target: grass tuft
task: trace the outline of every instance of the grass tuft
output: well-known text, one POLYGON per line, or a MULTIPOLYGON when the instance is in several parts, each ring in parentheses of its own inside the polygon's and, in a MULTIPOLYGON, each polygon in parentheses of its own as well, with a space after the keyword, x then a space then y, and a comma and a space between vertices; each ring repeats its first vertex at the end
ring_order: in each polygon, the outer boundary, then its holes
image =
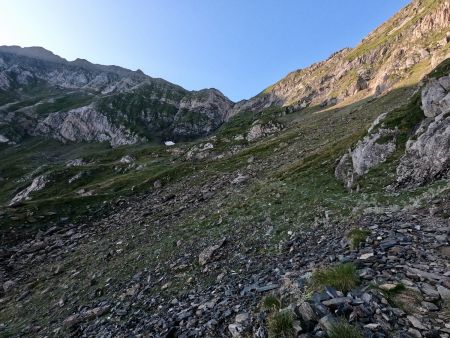
POLYGON ((313 288, 322 288, 328 286, 333 287, 344 292, 346 292, 353 288, 357 286, 359 282, 355 265, 351 263, 342 264, 318 270, 313 273, 311 280, 311 284, 313 288))
POLYGON ((363 337, 361 332, 360 329, 346 322, 340 321, 332 327, 332 328, 328 334, 329 338, 361 338, 363 337))
POLYGON ((383 295, 391 306, 400 308, 407 313, 414 313, 419 305, 423 299, 420 293, 408 288, 404 284, 400 283, 394 288, 389 290, 385 290, 381 289, 378 285, 372 286, 376 289, 383 295))
POLYGON ((278 311, 281 307, 281 302, 276 296, 272 295, 268 295, 263 299, 262 304, 263 308, 270 311, 278 311))
POLYGON ((361 243, 365 242, 366 238, 370 235, 370 231, 362 229, 353 229, 348 233, 347 238, 352 249, 355 249, 359 247, 361 243))
POLYGON ((294 337, 295 332, 293 327, 294 321, 292 312, 289 310, 284 310, 273 314, 269 319, 268 324, 269 338, 289 338, 294 337))

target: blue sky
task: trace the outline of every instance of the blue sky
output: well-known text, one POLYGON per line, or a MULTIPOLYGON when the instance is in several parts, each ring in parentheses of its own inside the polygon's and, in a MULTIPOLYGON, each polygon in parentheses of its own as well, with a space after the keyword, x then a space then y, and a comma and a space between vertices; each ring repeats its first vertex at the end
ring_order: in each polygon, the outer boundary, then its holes
POLYGON ((84 58, 96 63, 118 65, 132 69, 141 69, 150 76, 163 78, 191 90, 213 87, 217 88, 233 100, 251 97, 290 72, 326 58, 332 53, 344 47, 356 45, 366 35, 408 3, 407 0, 167 0, 0 0, 0 45, 42 46, 67 59, 84 58))

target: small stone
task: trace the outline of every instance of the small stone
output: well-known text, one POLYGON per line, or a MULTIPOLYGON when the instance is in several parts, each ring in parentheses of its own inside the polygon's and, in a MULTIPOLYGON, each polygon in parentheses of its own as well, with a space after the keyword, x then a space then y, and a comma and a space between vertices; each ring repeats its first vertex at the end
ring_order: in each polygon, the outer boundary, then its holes
POLYGON ((377 323, 372 323, 364 325, 364 328, 366 328, 373 331, 376 331, 381 325, 377 323))
POLYGON ((353 300, 351 298, 347 297, 338 297, 340 298, 335 298, 321 302, 323 304, 328 307, 336 306, 342 304, 349 303, 353 300))
POLYGON ((430 302, 422 301, 424 302, 421 302, 422 307, 428 311, 438 311, 439 309, 436 305, 430 302))
POLYGON ((312 297, 312 301, 315 303, 319 303, 323 301, 331 299, 331 296, 326 292, 323 292, 319 293, 314 293, 312 297))
POLYGON ((278 284, 270 284, 260 287, 256 287, 256 291, 259 292, 265 292, 270 291, 276 289, 280 287, 278 284))
POLYGON ((336 318, 332 315, 330 314, 323 317, 319 320, 319 324, 326 332, 330 332, 334 326, 337 322, 336 318))
POLYGON ((231 181, 231 183, 236 185, 245 183, 247 180, 248 182, 249 176, 239 174, 238 176, 231 181))
POLYGON ((366 260, 374 256, 374 253, 373 252, 369 252, 369 253, 362 254, 362 255, 357 258, 361 260, 366 260))
POLYGON ((229 324, 228 329, 232 337, 237 338, 243 337, 241 333, 244 331, 244 327, 242 325, 238 324, 229 324))
POLYGON ((7 294, 14 290, 16 286, 16 282, 12 281, 13 280, 9 280, 3 283, 3 292, 4 290, 6 295, 7 294))
POLYGON ((294 331, 295 336, 298 336, 303 330, 303 329, 301 325, 300 321, 294 321, 292 326, 294 331))
POLYGON ((372 295, 366 292, 362 294, 361 299, 366 303, 370 303, 372 299, 372 295))
POLYGON ((421 330, 425 330, 427 329, 421 322, 417 317, 410 315, 408 315, 407 318, 414 327, 421 330))
POLYGON ((402 310, 398 308, 392 308, 392 312, 393 312, 395 316, 400 317, 406 316, 405 315, 406 313, 402 310))
POLYGON ((424 282, 420 288, 421 290, 428 300, 434 301, 439 299, 440 298, 440 294, 439 293, 432 285, 425 283, 424 282))
POLYGON ((208 247, 201 252, 198 259, 199 259, 199 263, 202 267, 211 261, 212 261, 214 255, 216 251, 222 247, 226 240, 224 237, 218 244, 208 247))
POLYGON ((410 334, 412 338, 422 338, 422 334, 417 330, 413 328, 409 328, 408 331, 409 335, 410 334))
POLYGON ((387 284, 383 284, 379 286, 379 288, 385 291, 391 291, 395 289, 398 285, 399 284, 385 283, 387 284))
POLYGON ((328 285, 325 289, 325 291, 331 298, 335 298, 339 297, 339 295, 336 289, 332 287, 328 287, 328 285))
POLYGON ((243 313, 236 315, 235 319, 235 323, 241 324, 249 321, 250 317, 248 313, 243 313))
POLYGON ((440 285, 437 285, 437 290, 439 294, 442 299, 450 299, 450 289, 448 289, 440 285))
POLYGON ((315 314, 313 309, 310 304, 306 302, 302 302, 297 308, 297 312, 300 316, 305 322, 314 321, 317 319, 316 314, 315 314))
POLYGON ((392 247, 396 245, 399 242, 396 240, 388 240, 384 241, 380 243, 380 247, 384 250, 387 250, 392 247))

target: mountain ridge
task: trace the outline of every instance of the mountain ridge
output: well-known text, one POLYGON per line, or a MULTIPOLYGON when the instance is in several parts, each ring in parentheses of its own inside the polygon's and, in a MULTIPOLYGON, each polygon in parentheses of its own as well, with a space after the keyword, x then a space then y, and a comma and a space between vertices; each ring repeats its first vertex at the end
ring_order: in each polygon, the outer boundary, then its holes
MULTIPOLYGON (((188 91, 163 79, 153 78, 139 71, 133 71, 117 66, 107 66, 95 64, 83 59, 68 61, 40 47, 21 48, 16 46, 0 47, 0 53, 12 53, 18 56, 57 64, 69 69, 61 69, 52 65, 53 72, 42 78, 50 84, 66 88, 98 91, 102 95, 128 93, 147 83, 153 83, 154 88, 147 92, 136 90, 147 97, 125 113, 131 115, 127 123, 115 124, 124 118, 111 111, 99 113, 113 124, 100 127, 97 137, 79 135, 66 138, 57 130, 47 136, 64 141, 107 141, 117 136, 103 137, 111 128, 127 130, 112 145, 128 144, 155 139, 160 141, 165 138, 179 139, 190 139, 206 136, 216 130, 233 116, 250 111, 259 113, 271 107, 286 107, 287 112, 317 105, 324 107, 342 104, 373 95, 377 96, 404 84, 412 78, 419 79, 450 54, 448 31, 450 27, 450 5, 447 1, 427 0, 415 0, 373 31, 355 47, 342 49, 325 60, 291 72, 285 77, 250 99, 233 102, 217 89, 213 88, 196 91, 188 91), (213 94, 207 102, 196 102, 184 114, 179 110, 181 95, 194 97, 204 99, 205 90, 213 94), (158 103, 158 98, 165 100, 167 95, 178 98, 158 103), (148 115, 146 109, 151 111, 150 116, 136 119, 136 115, 148 115), (164 112, 160 115, 158 108, 164 112)), ((16 143, 18 134, 37 134, 25 128, 2 136, 16 143)), ((0 76, 0 86, 5 89, 8 83, 8 76, 3 72, 0 76)), ((22 81, 26 81, 25 73, 21 73, 22 81)), ((130 103, 140 99, 129 97, 130 103)), ((187 110, 184 102, 182 110, 187 110)))
MULTIPOLYGON (((200 91, 188 91, 163 79, 152 78, 139 71, 132 71, 116 66, 97 65, 81 59, 69 62, 41 48, 22 49, 14 47, 1 47, 0 52, 0 85, 6 97, 1 108, 3 112, 3 130, 2 137, 18 143, 25 136, 40 134, 63 141, 105 141, 114 146, 148 140, 166 138, 194 138, 207 134, 222 124, 225 118, 224 106, 227 110, 234 104, 217 89, 207 89, 200 91), (93 125, 99 127, 86 134, 82 134, 86 129, 82 120, 77 123, 78 110, 70 112, 56 110, 47 103, 53 100, 73 101, 73 109, 81 108, 87 103, 95 108, 96 121, 93 125), (47 136, 37 127, 52 114, 60 115, 59 120, 61 124, 69 117, 63 131, 56 125, 46 130, 47 136), (15 101, 31 102, 28 107, 20 107, 14 114, 15 101), (113 107, 116 103, 123 112, 113 107), (116 130, 124 130, 118 136, 116 130), (74 125, 71 131, 69 125, 74 125), (14 53, 19 49, 19 54, 14 53)), ((71 106, 56 105, 66 110, 71 106)))
POLYGON ((424 69, 418 71, 418 78, 424 75, 449 55, 448 43, 450 39, 448 31, 450 27, 450 5, 447 1, 424 0, 415 0, 373 31, 354 48, 345 48, 332 54, 328 59, 313 64, 305 68, 292 71, 285 77, 267 88, 251 99, 238 102, 233 110, 232 115, 246 109, 257 111, 273 105, 282 106, 292 106, 298 108, 319 104, 328 105, 349 100, 355 95, 359 98, 373 94, 378 95, 397 85, 406 78, 410 77, 409 71, 419 64, 429 63, 424 69), (415 47, 408 50, 407 45, 415 47), (394 39, 396 46, 391 46, 394 39))

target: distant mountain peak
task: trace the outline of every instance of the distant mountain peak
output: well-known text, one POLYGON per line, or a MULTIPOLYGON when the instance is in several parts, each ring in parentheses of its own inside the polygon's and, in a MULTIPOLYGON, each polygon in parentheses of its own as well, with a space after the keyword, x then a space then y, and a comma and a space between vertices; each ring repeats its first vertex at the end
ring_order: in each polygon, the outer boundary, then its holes
POLYGON ((62 63, 68 62, 67 60, 42 47, 37 46, 27 47, 22 47, 14 45, 12 46, 0 46, 0 52, 10 53, 42 60, 47 61, 62 63))

